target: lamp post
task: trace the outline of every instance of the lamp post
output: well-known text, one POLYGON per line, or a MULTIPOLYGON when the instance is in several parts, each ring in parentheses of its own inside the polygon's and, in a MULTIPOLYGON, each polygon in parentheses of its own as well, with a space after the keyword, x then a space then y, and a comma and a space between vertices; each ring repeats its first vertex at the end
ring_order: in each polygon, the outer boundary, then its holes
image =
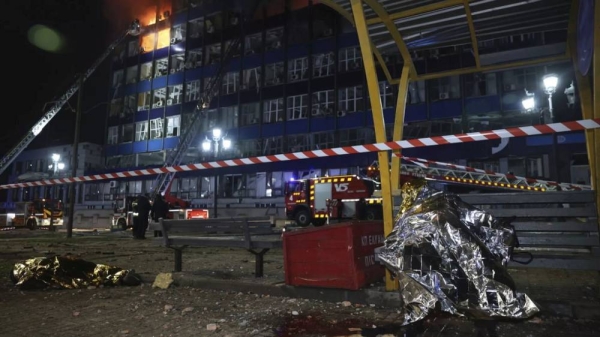
MULTIPOLYGON (((212 150, 214 158, 217 158, 220 150, 228 150, 231 146, 231 140, 224 138, 227 136, 222 134, 222 130, 218 128, 212 129, 212 139, 205 138, 202 144, 202 148, 204 152, 208 152, 212 150)), ((214 217, 217 218, 218 187, 218 174, 215 172, 214 181, 213 206, 214 217)))
MULTIPOLYGON (((51 157, 52 162, 53 163, 49 165, 49 169, 52 170, 52 177, 56 179, 59 175, 60 171, 64 169, 65 168, 65 164, 61 162, 60 161, 60 154, 53 153, 51 157)), ((51 196, 52 199, 56 198, 55 196, 51 196)), ((57 193, 52 193, 53 195, 57 193)))

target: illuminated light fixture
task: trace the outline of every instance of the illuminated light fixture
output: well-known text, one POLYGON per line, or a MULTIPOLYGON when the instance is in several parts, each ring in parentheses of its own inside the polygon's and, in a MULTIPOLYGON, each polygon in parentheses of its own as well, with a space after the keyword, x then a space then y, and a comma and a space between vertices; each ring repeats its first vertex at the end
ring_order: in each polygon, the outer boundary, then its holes
POLYGON ((525 98, 522 101, 523 108, 528 111, 533 110, 535 107, 535 100, 533 96, 529 96, 525 98))
POLYGON ((214 138, 220 138, 221 136, 221 129, 216 128, 212 130, 213 139, 214 138))
POLYGON ((60 155, 55 153, 56 154, 51 155, 53 156, 51 157, 54 162, 58 162, 60 159, 60 155))
POLYGON ((229 149, 231 146, 231 140, 227 139, 224 139, 223 142, 223 148, 225 149, 229 149))
POLYGON ((57 164, 59 170, 63 170, 65 168, 65 164, 61 162, 59 164, 58 162, 58 166, 57 164))
POLYGON ((211 144, 209 140, 204 140, 202 144, 202 147, 203 151, 210 151, 211 147, 211 144))
POLYGON ((548 74, 543 77, 543 83, 545 90, 546 94, 553 94, 556 90, 558 83, 558 77, 554 74, 548 74))

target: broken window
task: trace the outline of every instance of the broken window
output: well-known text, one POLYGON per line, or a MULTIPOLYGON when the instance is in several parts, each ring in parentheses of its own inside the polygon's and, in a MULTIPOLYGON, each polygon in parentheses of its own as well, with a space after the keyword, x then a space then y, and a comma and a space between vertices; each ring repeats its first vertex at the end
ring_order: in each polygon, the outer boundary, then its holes
POLYGON ((177 85, 170 86, 169 85, 167 94, 168 94, 167 102, 167 106, 176 105, 176 104, 180 104, 182 103, 183 95, 183 84, 179 84, 177 85))
POLYGON ((273 137, 263 138, 262 144, 261 155, 272 155, 279 154, 283 153, 283 138, 284 137, 281 136, 277 137, 273 137))
POLYGON ((204 121, 202 121, 202 129, 203 131, 207 131, 211 130, 217 126, 218 118, 218 114, 217 109, 213 109, 209 110, 206 110, 204 113, 203 111, 204 121))
POLYGON ((126 84, 130 84, 135 83, 137 82, 138 74, 138 65, 127 68, 126 75, 126 84))
POLYGON ((289 61, 288 66, 288 81, 293 82, 302 80, 307 79, 308 60, 307 56, 306 57, 294 59, 289 61))
POLYGON ((243 71, 243 77, 242 90, 254 90, 258 91, 260 87, 260 83, 261 71, 260 67, 249 69, 243 71))
POLYGON ((161 49, 169 46, 171 41, 170 30, 169 28, 161 30, 158 33, 157 45, 156 49, 161 49))
POLYGON ((218 123, 219 126, 224 129, 232 129, 238 126, 238 106, 230 106, 228 107, 222 107, 220 110, 220 119, 218 123))
POLYGON ((162 118, 158 118, 156 119, 152 119, 149 121, 150 127, 150 139, 157 139, 162 138, 164 126, 163 125, 163 120, 162 118))
POLYGON ((177 53, 179 54, 175 54, 171 55, 170 60, 171 60, 170 65, 170 74, 172 74, 183 71, 184 70, 185 62, 185 54, 183 53, 177 53))
POLYGON ((426 101, 425 93, 426 91, 425 81, 421 80, 422 81, 410 81, 408 85, 408 98, 409 104, 412 104, 425 103, 426 101))
POLYGON ((322 132, 318 133, 313 133, 312 136, 312 149, 326 149, 334 147, 334 134, 331 132, 322 132))
POLYGON ((135 141, 142 141, 147 140, 148 134, 148 123, 149 122, 145 121, 143 122, 139 122, 135 124, 135 141))
POLYGON ((245 126, 258 124, 260 116, 259 103, 252 103, 248 104, 241 105, 241 126, 245 126))
POLYGON ((312 150, 310 139, 310 136, 306 134, 301 134, 297 135, 287 135, 287 147, 286 152, 299 152, 303 151, 312 150))
POLYGON ((200 80, 195 80, 186 83, 185 100, 187 102, 200 100, 200 95, 201 91, 200 80))
POLYGON ((204 91, 209 98, 216 97, 219 93, 219 86, 218 79, 214 77, 207 77, 203 79, 204 81, 204 91))
POLYGON ((143 64, 142 63, 140 70, 140 81, 150 80, 152 77, 152 62, 148 62, 143 64))
POLYGON ((313 56, 313 77, 320 77, 331 76, 334 74, 335 58, 334 53, 325 53, 323 54, 318 54, 313 56))
POLYGON ((153 97, 153 108, 160 108, 165 106, 166 102, 166 88, 162 88, 160 89, 154 90, 153 97))
POLYGON ((155 73, 154 78, 158 77, 165 76, 168 74, 168 58, 161 58, 163 59, 159 59, 155 60, 155 73))
POLYGON ((123 112, 123 98, 119 98, 111 100, 109 115, 109 116, 113 117, 118 116, 123 112))
POLYGON ((239 156, 242 157, 250 157, 257 156, 262 154, 261 147, 261 141, 258 139, 253 139, 251 140, 245 140, 240 142, 238 147, 239 151, 239 156))
POLYGON ((119 126, 115 126, 113 127, 109 127, 108 129, 107 144, 109 145, 113 145, 118 143, 119 126))
POLYGON ((213 64, 220 62, 221 56, 221 44, 219 43, 220 44, 215 44, 207 46, 206 58, 205 63, 206 65, 213 64))
POLYGON ((112 84, 113 87, 116 87, 122 84, 124 75, 124 70, 118 70, 113 73, 113 77, 112 84))
POLYGON ((174 137, 179 136, 180 132, 180 116, 178 115, 176 116, 171 116, 166 118, 167 124, 166 138, 167 137, 174 137))
POLYGON ((222 94, 232 94, 236 92, 237 92, 239 83, 239 72, 235 71, 236 72, 230 72, 226 73, 222 80, 222 94))
POLYGON ((281 48, 282 46, 283 31, 283 27, 279 27, 277 28, 271 29, 266 32, 265 43, 265 47, 266 51, 268 51, 281 48))
POLYGON ((456 98, 460 98, 460 78, 457 74, 456 76, 445 77, 434 79, 429 81, 430 95, 430 100, 433 101, 444 100, 456 98))
POLYGON ((477 73, 473 74, 465 74, 465 97, 474 97, 490 95, 497 95, 497 88, 496 73, 477 73))
POLYGON ((362 90, 362 86, 355 86, 351 87, 339 89, 338 94, 339 99, 338 102, 338 117, 343 117, 346 113, 359 111, 363 108, 362 104, 363 96, 362 90))
POLYGON ((283 62, 277 62, 279 63, 269 64, 265 66, 266 75, 265 82, 265 86, 276 85, 282 84, 283 82, 283 71, 284 67, 283 66, 283 62))
POLYGON ((125 97, 124 104, 124 113, 127 114, 133 114, 137 109, 137 100, 136 95, 129 95, 125 97))
POLYGON ((140 53, 147 53, 153 51, 155 47, 156 33, 152 33, 141 37, 140 48, 140 53))
POLYGON ((262 36, 261 32, 256 34, 250 35, 245 37, 245 45, 244 47, 245 51, 245 55, 249 55, 259 53, 262 51, 262 36))
POLYGON ((128 43, 128 57, 133 57, 138 55, 140 50, 140 46, 139 39, 136 39, 129 42, 128 43))
POLYGON ((173 13, 177 13, 182 11, 186 9, 187 7, 187 0, 173 0, 172 3, 172 5, 173 13))
POLYGON ((324 91, 314 92, 312 98, 312 109, 311 116, 316 117, 330 115, 334 114, 335 104, 335 95, 334 90, 326 90, 324 91))
POLYGON ((287 119, 288 121, 307 118, 307 106, 308 96, 305 94, 302 95, 290 96, 287 99, 287 119))
POLYGON ((359 47, 350 47, 348 48, 344 48, 339 51, 339 71, 342 72, 353 71, 360 70, 362 66, 362 58, 361 53, 359 47))
POLYGON ((121 126, 121 132, 120 136, 121 138, 120 142, 124 143, 125 142, 133 142, 134 132, 133 124, 126 124, 121 126))
POLYGON ((387 83, 388 82, 382 81, 384 82, 379 82, 379 87, 380 95, 382 106, 382 108, 390 108, 394 107, 395 103, 394 95, 393 91, 392 86, 387 83))
POLYGON ((223 14, 220 12, 216 13, 214 13, 206 16, 205 25, 206 29, 206 33, 210 35, 215 34, 221 31, 223 27, 223 14))
POLYGON ((284 101, 282 97, 277 99, 267 100, 263 102, 263 123, 273 123, 280 122, 284 121, 284 101))
POLYGON ((171 39, 170 43, 172 44, 176 44, 185 41, 186 35, 186 25, 184 24, 174 26, 171 30, 171 39))
POLYGON ((148 92, 143 92, 138 94, 138 100, 137 111, 149 110, 150 109, 151 95, 150 91, 146 91, 148 92))
POLYGON ((241 54, 241 44, 232 40, 230 40, 225 42, 224 46, 224 54, 228 56, 229 57, 239 57, 241 54))
POLYGON ((202 37, 203 36, 204 24, 204 19, 202 18, 197 18, 199 19, 190 20, 189 23, 189 38, 192 39, 198 39, 202 37))
POLYGON ((198 48, 200 49, 196 49, 190 50, 188 51, 185 65, 186 69, 191 69, 202 66, 202 57, 203 53, 202 48, 198 48))

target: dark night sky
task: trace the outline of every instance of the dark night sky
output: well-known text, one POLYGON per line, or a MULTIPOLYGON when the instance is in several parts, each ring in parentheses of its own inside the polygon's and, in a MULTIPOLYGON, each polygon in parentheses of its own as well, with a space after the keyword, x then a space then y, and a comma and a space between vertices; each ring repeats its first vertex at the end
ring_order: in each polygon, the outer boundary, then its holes
MULTIPOLYGON (((3 106, 4 129, 0 136, 0 153, 3 155, 16 144, 43 114, 42 108, 45 103, 59 97, 74 82, 76 73, 86 70, 104 50, 110 42, 112 34, 110 24, 103 14, 103 0, 9 0, 4 3, 4 15, 0 20, 2 24, 3 57, 6 61, 3 75, 5 102, 11 102, 3 106), (46 51, 32 45, 28 39, 28 30, 35 24, 46 25, 63 35, 64 46, 60 52, 55 53, 46 51)), ((69 143, 73 141, 73 134, 75 115, 70 109, 63 109, 37 138, 30 147, 36 147, 69 143)), ((108 70, 109 62, 108 58, 84 86, 84 111, 107 99, 108 70)), ((107 106, 102 105, 85 113, 81 140, 101 142, 103 137, 104 116, 107 106)), ((77 93, 70 101, 71 106, 76 107, 77 93)))

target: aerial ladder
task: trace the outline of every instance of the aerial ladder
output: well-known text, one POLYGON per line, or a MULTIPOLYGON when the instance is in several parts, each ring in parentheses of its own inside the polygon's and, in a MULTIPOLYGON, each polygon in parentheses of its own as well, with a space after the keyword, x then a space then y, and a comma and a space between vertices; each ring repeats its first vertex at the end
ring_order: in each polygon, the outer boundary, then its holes
POLYGON ((0 174, 2 174, 12 163, 42 131, 49 122, 60 112, 62 108, 69 100, 80 88, 80 87, 104 61, 123 40, 129 36, 138 36, 141 32, 141 28, 139 20, 135 20, 114 42, 110 44, 103 54, 95 60, 91 67, 87 69, 67 91, 62 95, 33 127, 27 133, 16 146, 11 149, 0 161, 0 174))
MULTIPOLYGON (((218 96, 219 89, 223 78, 226 72, 227 62, 231 59, 238 48, 241 54, 241 38, 238 34, 227 47, 224 51, 222 60, 215 76, 211 78, 195 108, 189 127, 186 128, 176 148, 169 153, 163 167, 170 172, 160 174, 156 177, 151 194, 152 201, 159 194, 167 196, 171 187, 174 177, 177 171, 171 167, 181 165, 191 145, 200 131, 202 124, 202 118, 205 114, 205 110, 209 108, 212 98, 218 96)), ((248 15, 253 15, 256 11, 265 1, 260 0, 255 3, 254 10, 250 11, 248 15)))

